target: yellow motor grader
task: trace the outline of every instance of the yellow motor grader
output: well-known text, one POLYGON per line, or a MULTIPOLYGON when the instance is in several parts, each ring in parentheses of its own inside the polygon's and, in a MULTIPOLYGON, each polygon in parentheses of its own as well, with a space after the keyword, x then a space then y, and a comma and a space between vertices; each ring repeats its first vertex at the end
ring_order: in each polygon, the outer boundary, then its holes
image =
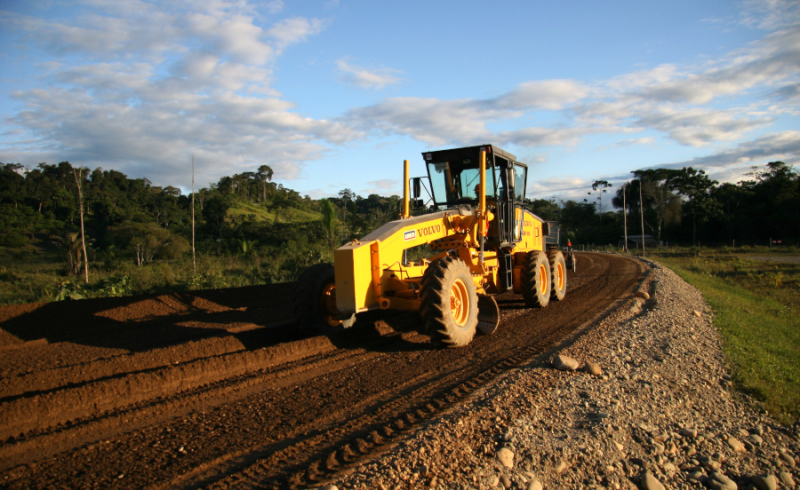
POLYGON ((327 331, 352 326, 358 313, 378 309, 412 310, 420 312, 425 330, 435 342, 453 347, 469 345, 477 330, 490 335, 498 326, 501 314, 493 295, 511 291, 522 295, 528 307, 546 307, 550 301, 563 299, 567 289, 567 263, 557 244, 547 244, 551 228, 557 233, 557 224, 547 222, 532 213, 523 205, 528 167, 493 144, 422 153, 427 167, 432 206, 437 210, 417 217, 410 214, 411 199, 418 207, 422 178, 409 179, 409 162, 405 160, 403 210, 399 220, 387 223, 366 236, 341 246, 334 252, 334 264, 319 264, 307 269, 299 279, 295 295, 295 315, 301 329, 327 331), (430 257, 411 261, 408 251, 421 246, 426 246, 430 257))

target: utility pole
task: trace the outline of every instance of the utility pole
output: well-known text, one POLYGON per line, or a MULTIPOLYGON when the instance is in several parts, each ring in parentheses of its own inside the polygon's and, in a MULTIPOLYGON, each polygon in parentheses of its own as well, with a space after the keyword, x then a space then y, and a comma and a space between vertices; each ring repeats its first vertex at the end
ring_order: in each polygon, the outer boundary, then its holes
POLYGON ((640 190, 640 206, 641 226, 642 252, 642 256, 645 257, 645 232, 643 214, 643 208, 642 191, 643 181, 641 178, 639 184, 640 190))
POLYGON ((192 153, 192 197, 191 201, 192 221, 192 247, 193 269, 193 276, 197 276, 196 265, 195 242, 195 190, 194 186, 195 182, 194 157, 192 153))
POLYGON ((628 245, 627 222, 626 199, 626 195, 627 183, 623 187, 623 205, 624 227, 624 252, 628 252, 628 245))

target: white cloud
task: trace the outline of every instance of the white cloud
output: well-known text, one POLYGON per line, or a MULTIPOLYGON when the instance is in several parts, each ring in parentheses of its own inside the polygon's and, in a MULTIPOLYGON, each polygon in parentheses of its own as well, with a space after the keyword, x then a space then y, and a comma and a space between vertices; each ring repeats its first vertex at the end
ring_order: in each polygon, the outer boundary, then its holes
POLYGON ((763 164, 770 161, 784 161, 791 164, 800 161, 800 131, 783 131, 765 135, 755 139, 737 144, 735 147, 716 152, 710 155, 685 161, 662 165, 658 167, 675 168, 692 167, 710 172, 717 172, 736 167, 743 167, 749 169, 751 165, 763 164))
POLYGON ((586 179, 571 175, 569 176, 548 178, 546 179, 533 179, 529 175, 526 192, 527 197, 531 199, 551 199, 549 198, 580 200, 586 197, 587 188, 590 191, 592 182, 586 179))
POLYGON ((559 110, 571 103, 579 101, 588 95, 590 89, 581 83, 573 80, 547 80, 539 81, 524 82, 515 89, 508 93, 503 95, 492 101, 488 101, 489 104, 508 109, 516 110, 524 108, 539 108, 549 110, 559 110))
POLYGON ((352 65, 341 59, 337 61, 337 68, 341 79, 349 84, 368 89, 379 89, 388 85, 397 84, 403 80, 396 75, 399 71, 394 69, 384 68, 370 71, 364 68, 352 65))
POLYGON ((617 142, 615 146, 619 148, 637 145, 653 145, 656 141, 654 137, 641 137, 643 138, 638 138, 622 140, 617 142))
POLYGON ((682 145, 697 147, 739 140, 750 131, 771 124, 778 113, 795 113, 800 73, 800 24, 785 25, 759 40, 720 59, 697 66, 662 65, 651 69, 627 74, 589 85, 575 80, 546 80, 525 82, 494 98, 447 100, 407 97, 386 99, 374 105, 350 111, 347 119, 362 128, 407 135, 433 146, 490 141, 516 144, 528 147, 557 146, 574 146, 589 134, 622 134, 654 130, 682 145), (562 115, 558 124, 546 126, 534 124, 541 110, 562 115), (498 122, 518 127, 493 132, 487 125, 498 122), (737 107, 737 98, 754 96, 758 102, 737 107), (779 107, 768 106, 776 96, 784 103, 779 107))
POLYGON ((394 179, 382 179, 374 181, 369 181, 368 184, 378 189, 384 190, 395 191, 395 193, 398 189, 402 189, 402 184, 400 180, 394 179))
MULTIPOLYGON (((341 144, 362 135, 342 122, 303 117, 271 87, 272 63, 288 46, 305 40, 324 29, 324 21, 297 17, 282 19, 264 25, 259 13, 243 1, 211 0, 195 3, 90 0, 77 6, 67 17, 48 20, 3 13, 2 24, 50 56, 42 87, 16 92, 13 97, 26 107, 10 120, 16 131, 5 132, 6 139, 0 149, 0 161, 56 161, 67 159, 88 166, 114 167, 134 176, 147 175, 155 183, 185 184, 188 155, 195 153, 199 178, 215 180, 223 175, 246 170, 267 162, 280 180, 297 178, 304 163, 317 159, 328 150, 325 144, 341 144)), ((281 0, 262 6, 266 13, 274 15, 282 9, 281 0)))
POLYGON ((324 28, 325 22, 320 19, 310 19, 299 17, 295 17, 278 22, 265 33, 268 37, 274 40, 278 53, 282 52, 289 45, 303 41, 310 36, 318 33, 324 28))

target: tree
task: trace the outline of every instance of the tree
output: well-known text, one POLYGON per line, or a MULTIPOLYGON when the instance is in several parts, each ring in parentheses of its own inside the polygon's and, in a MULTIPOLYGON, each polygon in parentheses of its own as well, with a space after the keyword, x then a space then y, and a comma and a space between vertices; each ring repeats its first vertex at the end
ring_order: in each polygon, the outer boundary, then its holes
POLYGON ((267 165, 261 165, 258 170, 258 176, 262 183, 262 202, 266 202, 267 182, 272 180, 273 174, 273 170, 267 165))
POLYGON ((128 222, 113 230, 114 237, 134 249, 137 266, 141 266, 145 263, 150 262, 157 256, 167 259, 176 258, 187 252, 190 246, 186 239, 172 234, 167 230, 154 223, 134 223, 128 222))
POLYGON ((221 256, 221 246, 222 236, 226 223, 227 212, 232 203, 230 197, 223 195, 215 195, 206 201, 205 205, 202 210, 202 214, 209 228, 218 234, 217 245, 217 254, 221 256))
POLYGON ((689 167, 684 167, 673 179, 674 185, 678 192, 687 198, 687 205, 692 215, 692 245, 696 246, 696 227, 698 220, 702 223, 708 222, 713 217, 719 214, 720 210, 720 205, 718 201, 712 197, 711 191, 719 182, 710 179, 703 170, 699 170, 689 167))
MULTIPOLYGON (((600 217, 601 225, 602 223, 603 206, 602 197, 603 193, 606 193, 608 188, 614 186, 606 180, 596 180, 592 185, 592 190, 596 192, 600 189, 601 190, 597 198, 598 204, 598 213, 600 217)), ((589 194, 591 195, 591 191, 589 194)))
POLYGON ((330 200, 324 199, 321 202, 322 223, 326 234, 329 245, 332 249, 335 245, 336 239, 336 227, 335 208, 333 204, 330 200))
POLYGON ((23 166, 20 164, 0 164, 0 198, 0 202, 8 202, 13 204, 15 208, 25 199, 26 180, 22 173, 23 166))
POLYGON ((712 198, 718 202, 722 211, 721 216, 722 221, 727 231, 729 243, 739 237, 737 233, 737 225, 741 226, 742 220, 738 213, 740 208, 740 205, 753 195, 752 191, 746 189, 742 186, 729 183, 725 183, 720 186, 712 190, 712 198))
POLYGON ((84 267, 85 283, 89 284, 88 267, 88 257, 86 251, 84 224, 83 203, 83 183, 82 168, 73 168, 73 175, 74 175, 78 193, 80 224, 80 233, 84 262, 84 267))
POLYGON ((752 214, 758 217, 757 228, 760 238, 781 237, 800 234, 800 221, 797 210, 800 205, 800 177, 792 166, 788 165, 781 161, 768 162, 763 170, 753 166, 753 172, 747 175, 754 176, 755 180, 742 182, 742 187, 753 193, 753 197, 750 201, 752 214))
POLYGON ((647 224, 655 231, 659 245, 661 242, 663 224, 680 223, 681 215, 681 199, 674 193, 675 181, 681 171, 669 169, 650 169, 648 170, 639 170, 631 172, 641 181, 644 207, 652 209, 655 215, 655 226, 647 224))
POLYGON ((348 203, 352 202, 355 196, 354 192, 348 188, 346 188, 339 192, 339 197, 343 200, 344 204, 344 215, 343 219, 344 229, 344 234, 346 240, 348 238, 347 229, 347 211, 348 203))

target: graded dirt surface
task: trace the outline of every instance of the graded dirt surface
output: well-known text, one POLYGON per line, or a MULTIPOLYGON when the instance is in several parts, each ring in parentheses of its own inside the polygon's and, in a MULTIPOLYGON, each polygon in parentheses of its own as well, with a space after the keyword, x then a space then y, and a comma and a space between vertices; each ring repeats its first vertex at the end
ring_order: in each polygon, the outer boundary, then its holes
POLYGON ((297 338, 291 316, 293 284, 127 298, 9 306, 0 310, 0 486, 15 488, 314 488, 343 470, 381 453, 421 425, 463 402, 473 391, 567 338, 590 328, 631 292, 641 279, 644 265, 617 255, 578 253, 578 274, 570 273, 567 297, 542 309, 527 309, 520 296, 509 294, 498 297, 502 317, 500 329, 492 336, 478 336, 467 348, 438 349, 420 332, 419 314, 380 312, 361 314, 354 328, 328 337, 297 338))

